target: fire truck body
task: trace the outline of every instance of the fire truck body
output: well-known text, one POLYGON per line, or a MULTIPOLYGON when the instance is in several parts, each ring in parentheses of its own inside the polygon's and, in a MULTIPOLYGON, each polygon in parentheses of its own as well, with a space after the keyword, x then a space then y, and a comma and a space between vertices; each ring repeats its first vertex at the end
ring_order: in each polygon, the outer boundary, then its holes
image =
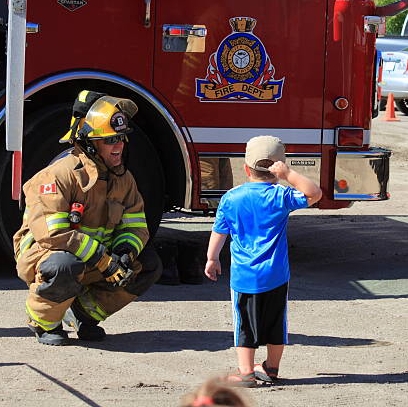
MULTIPOLYGON (((287 164, 317 180, 325 193, 318 207, 335 209, 349 206, 353 200, 381 200, 389 198, 387 192, 389 151, 370 147, 371 120, 377 109, 375 36, 380 14, 371 0, 261 0, 254 2, 239 0, 209 0, 205 2, 150 0, 27 0, 27 23, 31 33, 26 35, 24 125, 22 156, 22 182, 64 152, 65 146, 57 143, 69 126, 72 103, 80 90, 88 89, 133 99, 140 108, 134 122, 135 136, 130 138, 129 168, 134 173, 145 200, 149 226, 153 234, 158 227, 163 211, 180 208, 205 211, 216 208, 214 203, 227 189, 220 180, 209 187, 204 181, 221 161, 225 162, 235 185, 242 182, 242 163, 246 140, 253 136, 267 134, 279 136, 287 146, 287 164)), ((0 152, 0 242, 7 253, 11 251, 10 238, 19 225, 22 214, 17 202, 11 201, 12 154, 5 150, 0 152)), ((5 96, 0 104, 1 138, 5 138, 5 96)), ((397 2, 401 9, 408 8, 407 2, 397 2)))

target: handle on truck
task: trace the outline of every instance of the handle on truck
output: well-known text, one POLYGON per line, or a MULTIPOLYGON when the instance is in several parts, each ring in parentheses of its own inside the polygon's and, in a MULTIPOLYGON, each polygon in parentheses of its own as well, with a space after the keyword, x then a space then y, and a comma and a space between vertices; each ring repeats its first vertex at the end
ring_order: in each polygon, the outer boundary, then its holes
POLYGON ((151 0, 145 0, 146 10, 145 15, 145 19, 144 26, 147 28, 149 28, 151 24, 151 0))

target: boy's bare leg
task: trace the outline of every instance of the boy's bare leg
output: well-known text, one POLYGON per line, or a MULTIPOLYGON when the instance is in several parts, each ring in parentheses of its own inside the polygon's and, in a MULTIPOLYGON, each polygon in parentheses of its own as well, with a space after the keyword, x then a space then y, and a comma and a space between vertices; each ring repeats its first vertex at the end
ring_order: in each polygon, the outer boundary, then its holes
POLYGON ((268 368, 272 368, 279 369, 279 367, 281 359, 284 349, 284 345, 277 345, 267 344, 267 355, 266 364, 268 368))
POLYGON ((236 350, 238 359, 238 363, 239 369, 241 374, 245 375, 253 372, 254 370, 254 362, 255 350, 254 348, 240 347, 236 347, 236 350))

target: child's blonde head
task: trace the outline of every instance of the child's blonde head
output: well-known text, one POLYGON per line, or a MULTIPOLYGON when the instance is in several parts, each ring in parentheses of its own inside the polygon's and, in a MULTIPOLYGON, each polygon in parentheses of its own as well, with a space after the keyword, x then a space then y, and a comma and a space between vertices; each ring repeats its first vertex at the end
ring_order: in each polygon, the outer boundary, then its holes
POLYGON ((219 379, 214 378, 208 380, 204 383, 196 390, 184 396, 181 402, 181 407, 223 407, 227 406, 240 407, 251 407, 246 397, 235 389, 225 384, 221 384, 219 379))
MULTIPOLYGON (((252 179, 256 180, 269 181, 273 182, 277 180, 274 174, 272 174, 269 170, 265 170, 255 169, 248 166, 249 173, 252 179)), ((274 162, 270 160, 260 160, 258 163, 258 167, 256 168, 264 168, 266 169, 270 167, 274 162)))

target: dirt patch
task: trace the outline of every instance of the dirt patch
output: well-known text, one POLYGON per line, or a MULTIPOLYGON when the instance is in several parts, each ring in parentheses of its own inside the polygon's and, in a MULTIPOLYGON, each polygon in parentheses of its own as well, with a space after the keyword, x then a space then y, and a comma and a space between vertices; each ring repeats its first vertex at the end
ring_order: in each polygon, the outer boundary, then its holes
MULTIPOLYGON (((247 390, 255 406, 346 406, 357 405, 365 407, 404 406, 408 397, 408 273, 408 182, 407 171, 408 143, 408 117, 397 114, 401 122, 385 122, 375 118, 373 125, 373 140, 376 145, 394 149, 391 166, 391 199, 385 202, 357 203, 350 208, 334 211, 307 210, 296 212, 291 218, 288 230, 292 271, 289 318, 290 344, 285 350, 280 371, 282 378, 280 384, 247 390)), ((202 284, 156 285, 144 296, 105 321, 103 326, 109 335, 103 343, 79 342, 74 332, 70 331, 71 347, 48 347, 38 344, 25 325, 24 304, 27 288, 15 277, 1 277, 0 306, 3 314, 0 321, 1 352, 0 357, 0 405, 49 406, 133 406, 150 407, 177 406, 180 397, 210 377, 236 369, 236 357, 233 347, 228 282, 228 249, 223 252, 224 273, 216 284, 206 280, 202 284)), ((168 214, 163 221, 158 237, 200 244, 203 261, 212 222, 212 218, 192 216, 188 214, 168 214)), ((263 348, 257 354, 257 360, 262 361, 266 355, 263 348)))

